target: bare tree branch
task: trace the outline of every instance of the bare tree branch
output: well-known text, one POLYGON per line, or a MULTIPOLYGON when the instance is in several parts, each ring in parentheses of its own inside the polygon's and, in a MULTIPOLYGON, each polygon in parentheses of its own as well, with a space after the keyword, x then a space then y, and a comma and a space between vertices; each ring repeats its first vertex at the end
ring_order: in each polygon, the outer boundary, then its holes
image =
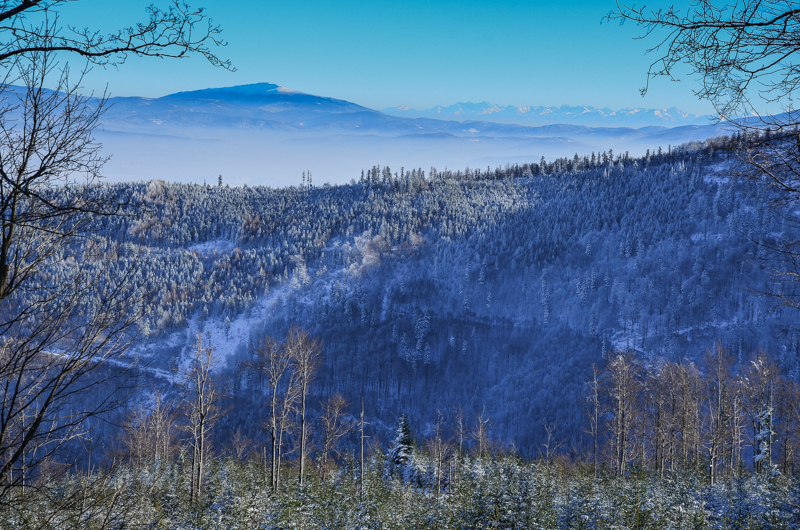
POLYGON ((230 63, 215 57, 210 48, 225 45, 219 38, 220 31, 203 12, 176 0, 166 10, 150 5, 147 20, 107 35, 60 24, 59 10, 68 0, 0 1, 0 164, 0 504, 12 503, 14 490, 42 471, 42 464, 64 458, 62 450, 89 435, 93 421, 124 403, 126 363, 118 360, 136 336, 143 309, 143 286, 137 276, 135 249, 107 240, 101 230, 98 218, 137 213, 129 198, 102 184, 102 169, 107 160, 93 134, 106 107, 106 96, 80 95, 81 82, 90 65, 120 65, 130 56, 178 58, 197 53, 215 65, 230 69, 230 63), (80 57, 88 66, 74 71, 57 58, 80 57))
POLYGON ((58 9, 66 0, 44 1, 0 2, 0 21, 0 64, 21 55, 45 52, 64 52, 87 59, 93 64, 103 66, 117 66, 124 63, 129 56, 173 58, 183 58, 192 55, 201 55, 213 65, 234 71, 231 61, 221 59, 213 52, 213 48, 225 46, 226 42, 221 39, 221 28, 210 19, 202 8, 194 8, 179 0, 172 0, 168 8, 164 9, 151 5, 146 8, 146 20, 107 34, 86 28, 81 29, 73 25, 63 26, 60 21, 58 9))

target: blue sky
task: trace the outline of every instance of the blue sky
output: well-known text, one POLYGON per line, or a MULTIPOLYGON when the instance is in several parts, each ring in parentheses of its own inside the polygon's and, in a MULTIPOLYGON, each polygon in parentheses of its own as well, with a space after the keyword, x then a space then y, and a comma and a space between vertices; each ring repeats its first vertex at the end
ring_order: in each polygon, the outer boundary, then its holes
MULTIPOLYGON (((464 101, 487 101, 503 105, 537 105, 582 104, 603 107, 677 107, 691 113, 711 113, 711 107, 691 94, 696 82, 688 78, 677 84, 664 79, 655 80, 646 98, 639 95, 652 55, 644 55, 650 41, 634 40, 642 28, 603 21, 603 16, 615 6, 613 1, 552 2, 501 0, 482 2, 467 0, 408 1, 362 0, 339 2, 316 0, 273 1, 269 0, 191 0, 192 6, 203 6, 222 28, 229 47, 219 50, 220 55, 233 61, 238 70, 234 73, 215 68, 197 57, 182 61, 134 60, 117 70, 95 70, 86 80, 86 88, 96 90, 108 85, 111 95, 156 97, 179 91, 271 81, 304 92, 344 99, 377 109, 404 104, 418 109, 464 101)), ((83 0, 71 4, 62 11, 62 21, 82 27, 109 29, 141 19, 148 0, 128 0, 111 4, 105 0, 83 0)))

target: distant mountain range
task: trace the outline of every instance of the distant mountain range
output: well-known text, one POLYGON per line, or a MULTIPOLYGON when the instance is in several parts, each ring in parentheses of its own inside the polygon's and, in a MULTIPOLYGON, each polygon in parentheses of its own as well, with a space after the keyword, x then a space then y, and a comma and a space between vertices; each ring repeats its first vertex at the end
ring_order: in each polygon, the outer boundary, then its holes
POLYGON ((484 102, 478 103, 458 103, 447 106, 438 106, 424 110, 416 110, 404 105, 394 108, 383 109, 384 113, 394 116, 412 118, 424 117, 428 118, 463 121, 472 120, 535 126, 539 125, 566 124, 583 125, 593 127, 627 127, 638 128, 652 126, 706 125, 710 123, 709 117, 684 112, 677 108, 661 109, 631 108, 616 110, 586 106, 502 106, 484 102))
POLYGON ((107 117, 116 122, 124 120, 126 128, 132 125, 191 125, 315 131, 345 130, 362 133, 366 131, 393 135, 399 132, 416 133, 421 129, 453 133, 487 131, 487 125, 475 130, 462 128, 460 124, 489 124, 522 125, 525 129, 489 127, 492 134, 511 135, 551 134, 552 130, 537 129, 543 125, 580 126, 578 130, 561 127, 560 132, 582 131, 585 127, 598 128, 651 129, 640 133, 645 135, 658 129, 689 125, 702 126, 711 124, 709 117, 688 114, 676 109, 624 109, 616 111, 583 106, 535 107, 503 107, 486 103, 464 103, 418 111, 404 106, 377 111, 347 101, 301 93, 269 82, 249 85, 182 92, 155 99, 131 97, 127 98, 112 98, 113 107, 107 117), (444 122, 458 121, 459 125, 444 122))
MULTIPOLYGON (((105 171, 112 180, 159 179, 188 182, 216 181, 221 173, 229 183, 282 185, 299 184, 302 171, 311 171, 316 182, 345 182, 358 177, 362 169, 378 164, 394 167, 471 167, 534 161, 612 149, 633 154, 719 135, 723 127, 675 112, 644 111, 650 116, 683 120, 679 126, 651 125, 640 128, 615 126, 594 127, 573 122, 606 112, 586 107, 561 107, 550 116, 573 116, 572 122, 533 126, 488 120, 511 110, 480 114, 472 107, 461 121, 392 115, 346 101, 298 92, 275 84, 263 83, 249 85, 182 92, 159 98, 112 98, 97 135, 112 158, 105 171), (582 114, 569 109, 588 109, 582 114)), ((612 124, 625 113, 605 113, 612 124)))

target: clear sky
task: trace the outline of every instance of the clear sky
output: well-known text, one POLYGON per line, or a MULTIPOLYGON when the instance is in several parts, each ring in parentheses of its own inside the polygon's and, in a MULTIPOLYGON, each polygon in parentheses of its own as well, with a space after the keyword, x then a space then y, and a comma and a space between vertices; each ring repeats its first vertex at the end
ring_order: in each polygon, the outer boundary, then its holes
MULTIPOLYGON (((262 82, 270 82, 313 94, 339 98, 377 109, 404 104, 419 109, 465 101, 486 101, 502 105, 588 105, 614 108, 633 107, 666 108, 675 106, 692 113, 710 113, 712 109, 691 93, 697 82, 686 79, 679 83, 657 79, 644 99, 638 91, 645 84, 647 67, 655 57, 644 53, 652 41, 634 40, 642 28, 603 21, 603 16, 615 7, 614 1, 585 0, 566 2, 501 0, 485 1, 463 0, 351 0, 334 2, 329 0, 188 0, 192 6, 202 6, 222 28, 229 47, 218 50, 220 56, 231 59, 238 70, 233 73, 214 68, 199 57, 183 60, 134 60, 116 70, 95 70, 85 82, 88 90, 108 86, 111 95, 156 97, 179 91, 262 82)), ((84 27, 111 29, 144 18, 144 8, 152 0, 81 0, 68 5, 62 12, 62 22, 84 27)), ((154 0, 157 5, 166 5, 166 0, 154 0)))

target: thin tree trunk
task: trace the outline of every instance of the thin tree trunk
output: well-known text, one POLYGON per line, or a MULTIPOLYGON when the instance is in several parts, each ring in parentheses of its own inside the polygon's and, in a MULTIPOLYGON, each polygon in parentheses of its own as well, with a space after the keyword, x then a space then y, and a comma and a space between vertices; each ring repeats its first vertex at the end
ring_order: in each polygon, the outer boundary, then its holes
POLYGON ((364 493, 364 472, 365 468, 364 463, 364 400, 362 396, 362 407, 360 419, 361 419, 360 432, 360 488, 360 492, 363 499, 364 493))
POLYGON ((307 380, 304 380, 301 395, 301 408, 300 449, 299 484, 301 488, 304 483, 305 461, 305 453, 306 427, 305 423, 306 407, 307 380))

